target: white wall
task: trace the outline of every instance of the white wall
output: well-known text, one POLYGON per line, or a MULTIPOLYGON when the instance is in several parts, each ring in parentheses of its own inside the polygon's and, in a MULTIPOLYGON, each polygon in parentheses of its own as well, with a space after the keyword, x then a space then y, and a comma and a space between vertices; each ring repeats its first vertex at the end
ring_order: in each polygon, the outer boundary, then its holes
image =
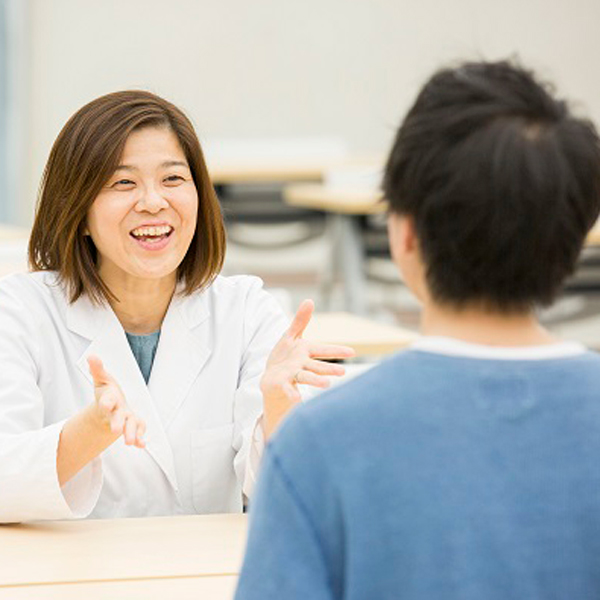
POLYGON ((439 64, 462 58, 496 58, 518 53, 522 59, 556 82, 563 94, 581 99, 588 114, 600 122, 600 0, 29 0, 31 18, 30 129, 28 173, 24 188, 22 223, 30 220, 34 196, 49 148, 65 120, 82 104, 103 93, 125 88, 148 88, 181 105, 193 119, 201 136, 270 136, 335 134, 346 137, 355 152, 386 150, 393 131, 421 83, 439 64))
POLYGON ((29 19, 27 3, 17 0, 0 0, 0 53, 0 83, 3 87, 0 91, 0 139, 0 209, 0 219, 8 223, 19 222, 20 205, 24 198, 24 183, 28 178, 26 145, 28 134, 28 80, 22 76, 28 72, 29 42, 29 19))

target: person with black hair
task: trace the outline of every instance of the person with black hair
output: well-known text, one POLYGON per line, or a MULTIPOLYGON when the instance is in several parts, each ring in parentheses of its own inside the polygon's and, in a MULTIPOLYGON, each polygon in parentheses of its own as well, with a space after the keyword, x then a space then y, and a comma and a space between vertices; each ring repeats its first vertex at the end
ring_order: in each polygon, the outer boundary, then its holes
POLYGON ((600 356, 578 344, 558 340, 539 324, 535 311, 555 300, 566 277, 573 271, 585 237, 600 213, 600 142, 593 124, 577 116, 528 70, 509 62, 477 62, 439 71, 426 83, 397 133, 385 171, 384 190, 388 203, 391 253, 407 284, 422 301, 422 338, 412 346, 356 379, 294 410, 268 445, 252 506, 248 545, 236 598, 241 599, 382 599, 386 598, 503 599, 593 598, 600 594, 600 356))

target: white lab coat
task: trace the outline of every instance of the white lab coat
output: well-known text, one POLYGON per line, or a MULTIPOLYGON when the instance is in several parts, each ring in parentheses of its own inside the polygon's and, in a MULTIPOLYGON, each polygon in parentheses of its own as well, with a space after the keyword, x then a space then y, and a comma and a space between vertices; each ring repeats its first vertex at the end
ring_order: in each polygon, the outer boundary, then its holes
POLYGON ((243 492, 248 495, 254 474, 249 471, 249 456, 261 451, 261 430, 257 423, 263 407, 258 385, 268 354, 287 326, 287 320, 277 302, 263 289, 261 280, 250 276, 218 277, 208 289, 188 297, 175 296, 165 317, 149 383, 145 382, 114 312, 108 307, 95 307, 86 296, 70 305, 53 272, 11 275, 0 282, 0 522, 87 517, 102 518, 242 511, 243 492), (125 446, 122 437, 60 489, 56 468, 56 451, 63 422, 93 401, 93 384, 85 358, 90 354, 98 355, 123 389, 129 407, 147 422, 146 449, 125 446))

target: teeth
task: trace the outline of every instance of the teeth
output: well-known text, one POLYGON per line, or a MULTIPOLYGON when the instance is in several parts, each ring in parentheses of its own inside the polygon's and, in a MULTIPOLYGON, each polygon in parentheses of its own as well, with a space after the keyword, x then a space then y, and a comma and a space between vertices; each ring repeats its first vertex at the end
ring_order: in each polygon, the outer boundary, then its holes
POLYGON ((132 231, 132 235, 136 237, 153 237, 165 235, 169 233, 172 228, 168 226, 150 227, 141 227, 136 229, 132 231))

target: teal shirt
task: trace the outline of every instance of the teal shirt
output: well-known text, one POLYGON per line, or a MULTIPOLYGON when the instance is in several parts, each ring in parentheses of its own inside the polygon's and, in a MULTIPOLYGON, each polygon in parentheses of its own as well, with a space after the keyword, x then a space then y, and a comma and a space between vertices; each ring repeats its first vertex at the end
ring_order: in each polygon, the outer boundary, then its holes
POLYGON ((146 383, 148 383, 150 376, 160 336, 160 330, 147 335, 136 335, 125 332, 131 349, 146 383))

